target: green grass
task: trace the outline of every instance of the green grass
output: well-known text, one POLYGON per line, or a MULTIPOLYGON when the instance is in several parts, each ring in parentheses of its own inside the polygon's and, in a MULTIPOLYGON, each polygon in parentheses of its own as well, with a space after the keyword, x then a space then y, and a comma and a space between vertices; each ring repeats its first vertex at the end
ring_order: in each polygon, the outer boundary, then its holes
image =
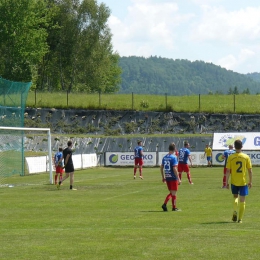
POLYGON ((194 185, 189 185, 186 176, 183 176, 183 182, 178 191, 177 205, 183 212, 163 212, 161 206, 167 193, 166 185, 161 182, 159 168, 145 168, 143 172, 145 180, 133 179, 133 168, 95 168, 75 172, 75 187, 79 190, 75 191, 68 191, 69 183, 67 179, 59 191, 54 185, 48 185, 48 174, 8 178, 7 183, 19 183, 12 188, 4 187, 0 188, 1 203, 0 201, 0 240, 1 244, 0 259, 58 259, 77 259, 106 260, 181 259, 258 259, 260 252, 259 242, 260 236, 259 207, 258 199, 260 195, 258 168, 254 168, 253 186, 247 199, 245 215, 242 224, 232 223, 232 196, 230 191, 221 189, 223 168, 191 168, 194 185))
POLYGON ((109 110, 128 110, 153 111, 163 111, 190 112, 226 113, 247 113, 251 114, 258 113, 260 109, 260 95, 245 95, 241 94, 236 96, 232 95, 201 95, 199 99, 199 95, 185 96, 173 96, 153 95, 123 94, 100 94, 70 93, 67 100, 67 93, 63 92, 49 93, 51 92, 41 92, 36 94, 36 99, 34 92, 29 92, 26 104, 27 107, 33 107, 65 109, 69 108, 80 109, 91 109, 98 110, 102 109, 109 110))

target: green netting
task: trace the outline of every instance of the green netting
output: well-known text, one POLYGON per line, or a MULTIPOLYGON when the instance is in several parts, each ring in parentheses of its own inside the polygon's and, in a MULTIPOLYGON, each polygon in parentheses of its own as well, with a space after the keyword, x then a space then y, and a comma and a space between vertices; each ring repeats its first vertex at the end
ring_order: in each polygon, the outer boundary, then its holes
MULTIPOLYGON (((24 127, 24 117, 26 101, 31 82, 26 83, 20 82, 14 82, 4 79, 0 77, 0 126, 11 127, 24 127)), ((24 175, 24 162, 23 135, 23 131, 0 130, 0 168, 1 166, 0 175, 0 182, 2 185, 4 177, 16 174, 24 175)))
POLYGON ((25 83, 21 82, 14 82, 4 79, 0 77, 0 126, 24 127, 24 115, 27 96, 32 82, 25 83))

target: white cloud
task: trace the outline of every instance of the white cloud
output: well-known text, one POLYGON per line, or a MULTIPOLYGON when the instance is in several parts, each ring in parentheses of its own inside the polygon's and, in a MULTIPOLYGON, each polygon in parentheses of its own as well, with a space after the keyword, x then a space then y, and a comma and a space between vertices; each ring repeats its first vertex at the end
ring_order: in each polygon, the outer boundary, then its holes
POLYGON ((231 54, 228 55, 218 60, 217 62, 220 66, 230 70, 235 70, 245 63, 250 59, 255 56, 256 53, 254 51, 247 49, 241 49, 239 53, 235 56, 231 54))
POLYGON ((203 6, 202 9, 203 15, 199 22, 193 25, 192 39, 198 41, 212 40, 216 41, 220 41, 224 42, 229 45, 236 44, 241 44, 242 42, 246 42, 251 45, 257 44, 254 42, 260 39, 260 8, 253 8, 247 7, 247 8, 234 11, 230 12, 226 11, 223 7, 215 7, 203 6))
POLYGON ((190 14, 184 15, 180 15, 178 5, 175 3, 170 2, 162 3, 152 3, 151 0, 134 0, 132 5, 128 7, 128 15, 121 21, 112 15, 109 20, 109 25, 113 33, 113 41, 115 49, 122 55, 133 55, 148 56, 153 54, 156 47, 172 50, 175 48, 176 36, 176 29, 180 24, 188 20, 193 16, 190 14))

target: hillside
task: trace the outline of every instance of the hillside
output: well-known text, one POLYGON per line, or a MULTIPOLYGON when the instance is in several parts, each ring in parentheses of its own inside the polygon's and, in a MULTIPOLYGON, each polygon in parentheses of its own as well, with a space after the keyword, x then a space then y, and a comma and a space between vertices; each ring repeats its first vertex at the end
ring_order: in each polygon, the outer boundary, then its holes
POLYGON ((246 74, 247 76, 257 82, 260 82, 260 73, 254 72, 255 73, 250 73, 246 74))
POLYGON ((260 93, 260 84, 259 75, 255 74, 246 74, 248 75, 241 74, 222 68, 211 63, 207 63, 202 61, 196 61, 192 62, 188 60, 176 60, 158 57, 145 58, 141 57, 132 56, 130 57, 120 57, 120 66, 122 69, 122 82, 120 88, 120 93, 124 93, 157 94, 182 95, 205 94, 214 93, 223 94, 227 94, 236 88, 239 94, 245 92, 245 93, 256 94, 260 93))

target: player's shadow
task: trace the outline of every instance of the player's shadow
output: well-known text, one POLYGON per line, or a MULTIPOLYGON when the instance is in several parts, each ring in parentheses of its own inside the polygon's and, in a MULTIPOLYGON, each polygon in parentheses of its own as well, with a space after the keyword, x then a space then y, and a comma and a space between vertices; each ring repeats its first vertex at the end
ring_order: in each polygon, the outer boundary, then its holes
POLYGON ((218 224, 229 224, 232 222, 228 221, 220 221, 218 222, 210 222, 200 223, 203 225, 208 225, 215 224, 213 225, 218 224))
POLYGON ((141 211, 139 212, 148 213, 166 213, 164 211, 160 210, 148 210, 146 211, 141 211))

